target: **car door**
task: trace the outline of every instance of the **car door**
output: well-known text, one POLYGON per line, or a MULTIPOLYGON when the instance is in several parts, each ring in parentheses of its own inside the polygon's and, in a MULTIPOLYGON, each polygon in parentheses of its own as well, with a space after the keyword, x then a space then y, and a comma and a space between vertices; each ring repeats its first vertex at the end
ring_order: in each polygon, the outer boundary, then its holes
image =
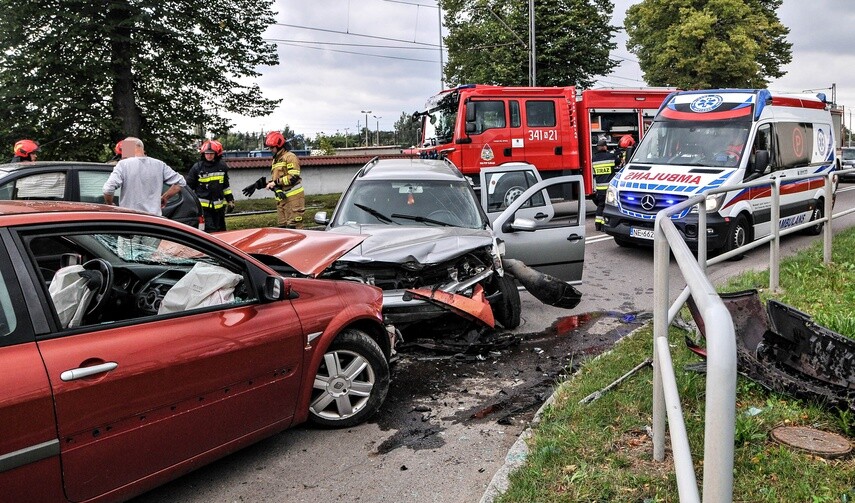
MULTIPOLYGON (((516 196, 504 210, 487 209, 490 196, 487 190, 482 190, 482 203, 492 222, 494 234, 505 244, 505 257, 516 259, 537 270, 573 284, 581 283, 584 261, 585 221, 585 202, 582 176, 574 175, 552 178, 537 182, 516 196)), ((523 172, 526 180, 534 176, 539 179, 534 166, 498 166, 481 171, 481 187, 489 187, 492 179, 498 175, 519 175, 523 172)))
MULTIPOLYGON (((91 222, 86 225, 58 224, 27 229, 18 235, 22 257, 29 257, 29 276, 36 279, 34 250, 47 250, 46 240, 72 241, 85 264, 97 258, 111 263, 114 302, 100 316, 75 328, 65 328, 54 305, 60 306, 57 294, 33 280, 32 289, 40 291, 53 325, 36 339, 53 393, 66 496, 74 502, 89 499, 151 476, 163 478, 180 463, 209 454, 230 443, 244 442, 289 425, 295 409, 304 340, 298 318, 288 301, 261 303, 251 279, 256 266, 216 243, 166 227, 91 222), (224 289, 214 301, 198 307, 158 314, 144 311, 168 303, 158 292, 178 287, 178 278, 189 275, 200 264, 221 268, 239 281, 230 298, 224 289)), ((190 284, 182 297, 192 294, 199 284, 190 284)))
MULTIPOLYGON (((0 372, 0 422, 3 431, 0 437, 0 487, 3 501, 63 501, 60 459, 60 442, 57 437, 50 386, 34 337, 26 296, 16 279, 15 270, 17 265, 10 262, 2 242, 0 242, 0 361, 2 365, 0 372)), ((8 236, 1 228, 0 234, 8 236)))

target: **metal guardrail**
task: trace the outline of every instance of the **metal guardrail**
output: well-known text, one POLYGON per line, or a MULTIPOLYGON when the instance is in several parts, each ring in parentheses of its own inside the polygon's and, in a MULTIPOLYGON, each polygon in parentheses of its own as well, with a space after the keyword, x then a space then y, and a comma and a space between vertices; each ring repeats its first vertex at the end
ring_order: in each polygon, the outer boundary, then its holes
POLYGON ((775 290, 779 287, 780 255, 780 237, 825 222, 823 233, 823 257, 826 264, 831 261, 832 232, 830 220, 855 212, 855 208, 832 215, 834 187, 837 174, 855 172, 853 168, 819 176, 813 174, 751 182, 732 187, 712 190, 657 213, 654 232, 654 323, 653 456, 655 461, 663 461, 665 456, 665 435, 666 419, 669 429, 680 502, 699 502, 700 498, 668 342, 668 327, 691 294, 705 323, 707 346, 707 361, 703 466, 703 499, 705 503, 732 501, 735 422, 736 357, 735 333, 732 318, 706 275, 706 268, 766 243, 770 243, 770 289, 775 290), (705 199, 710 195, 754 187, 770 187, 772 202, 770 224, 771 234, 707 261, 707 240, 699 238, 697 260, 672 221, 670 216, 697 205, 698 236, 706 236, 705 199), (822 218, 780 230, 780 194, 782 181, 796 181, 824 178, 824 209, 822 218), (669 308, 669 266, 672 253, 688 285, 669 308))

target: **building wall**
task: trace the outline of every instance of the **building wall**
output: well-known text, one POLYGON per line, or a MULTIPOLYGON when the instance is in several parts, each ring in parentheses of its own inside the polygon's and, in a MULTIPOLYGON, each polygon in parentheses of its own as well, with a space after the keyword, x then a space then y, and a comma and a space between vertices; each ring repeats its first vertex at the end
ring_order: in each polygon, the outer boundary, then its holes
MULTIPOLYGON (((306 193, 314 195, 340 193, 344 191, 353 177, 364 164, 352 164, 354 165, 328 166, 301 166, 303 185, 306 193)), ((236 200, 247 199, 240 190, 253 183, 260 177, 264 177, 269 180, 270 167, 252 168, 230 169, 229 174, 230 183, 236 200)), ((257 198, 273 197, 273 192, 265 190, 256 192, 252 197, 257 198)))

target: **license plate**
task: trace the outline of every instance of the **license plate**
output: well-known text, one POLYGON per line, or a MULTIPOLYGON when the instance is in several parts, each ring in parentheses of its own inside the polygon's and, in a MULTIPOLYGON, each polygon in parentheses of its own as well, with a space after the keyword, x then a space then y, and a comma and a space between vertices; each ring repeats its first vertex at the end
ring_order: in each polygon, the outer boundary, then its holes
POLYGON ((630 227, 630 237, 634 237, 643 239, 654 240, 654 229, 638 228, 630 227))

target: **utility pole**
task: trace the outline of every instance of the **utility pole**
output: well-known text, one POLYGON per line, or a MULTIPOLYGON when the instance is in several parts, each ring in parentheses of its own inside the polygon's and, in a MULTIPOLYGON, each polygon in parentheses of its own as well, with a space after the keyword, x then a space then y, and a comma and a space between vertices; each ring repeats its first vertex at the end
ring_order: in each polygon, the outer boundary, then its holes
POLYGON ((369 145, 369 129, 367 120, 368 118, 368 114, 370 114, 373 112, 370 110, 362 110, 361 113, 364 113, 366 121, 365 122, 365 146, 368 147, 369 145))
POLYGON ((529 65, 530 71, 529 80, 531 86, 536 86, 536 62, 535 39, 535 17, 534 0, 529 0, 529 16, 530 20, 529 35, 529 65))
POLYGON ((349 128, 344 128, 345 134, 345 148, 348 148, 348 138, 349 128))
POLYGON ((380 145, 379 136, 379 119, 383 118, 379 116, 378 116, 374 115, 376 116, 372 116, 376 119, 376 145, 378 146, 380 145))

